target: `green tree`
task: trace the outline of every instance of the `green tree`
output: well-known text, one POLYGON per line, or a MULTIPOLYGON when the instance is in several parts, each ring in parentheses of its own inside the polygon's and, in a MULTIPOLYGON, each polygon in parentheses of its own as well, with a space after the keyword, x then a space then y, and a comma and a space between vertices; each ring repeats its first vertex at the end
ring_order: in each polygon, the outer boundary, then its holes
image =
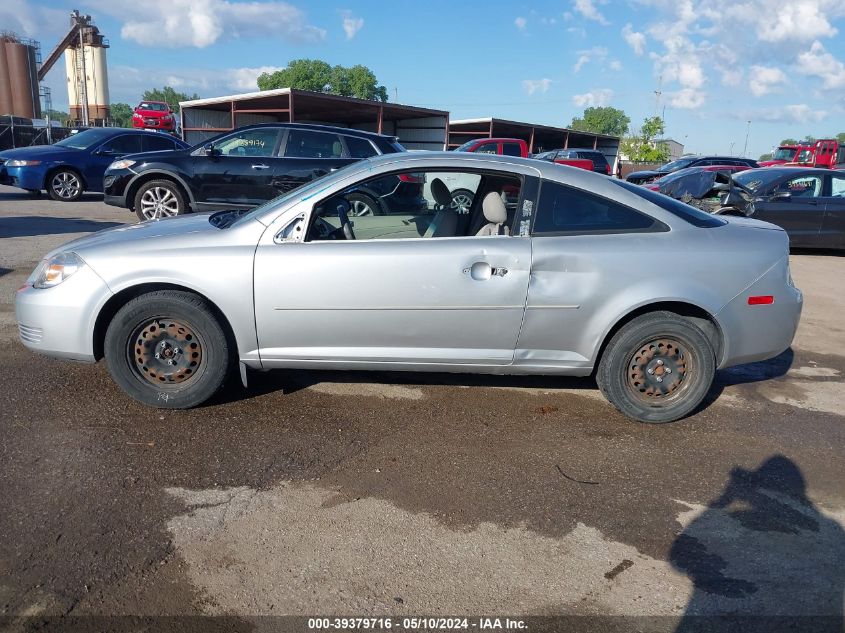
POLYGON ((665 162, 669 157, 669 150, 665 143, 658 143, 655 139, 664 133, 664 127, 663 120, 656 116, 645 119, 639 132, 623 139, 621 143, 621 152, 635 162, 665 162))
POLYGON ((779 145, 798 145, 799 141, 795 139, 791 138, 787 138, 780 141, 779 145))
POLYGON ((803 138, 801 142, 804 144, 814 144, 817 139, 813 136, 808 134, 803 138))
POLYGON ((151 101, 162 101, 167 103, 175 111, 179 111, 179 101, 185 101, 192 100, 201 98, 198 94, 189 95, 186 93, 179 92, 168 85, 161 89, 154 89, 148 90, 143 93, 142 100, 151 101))
POLYGON ((272 73, 262 73, 256 81, 260 90, 269 90, 281 88, 290 88, 322 92, 344 96, 352 96, 368 100, 388 101, 387 88, 378 84, 376 76, 368 67, 361 65, 347 67, 339 65, 331 66, 325 61, 313 59, 297 59, 289 62, 287 67, 272 73))
POLYGON ((113 103, 110 107, 110 116, 112 124, 117 127, 132 127, 132 120, 133 108, 129 105, 125 103, 113 103))
POLYGON ((585 109, 582 116, 573 118, 570 125, 571 129, 582 131, 615 136, 624 136, 628 131, 630 119, 623 110, 607 106, 605 107, 589 107, 585 109))
POLYGON ((770 153, 764 153, 759 156, 758 161, 767 161, 772 160, 773 155, 770 153))
POLYGON ((841 144, 845 144, 845 132, 841 132, 836 135, 836 137, 837 141, 841 144))
POLYGON ((63 125, 67 122, 69 118, 69 114, 66 112, 50 109, 43 112, 43 116, 48 117, 53 121, 56 121, 63 125))

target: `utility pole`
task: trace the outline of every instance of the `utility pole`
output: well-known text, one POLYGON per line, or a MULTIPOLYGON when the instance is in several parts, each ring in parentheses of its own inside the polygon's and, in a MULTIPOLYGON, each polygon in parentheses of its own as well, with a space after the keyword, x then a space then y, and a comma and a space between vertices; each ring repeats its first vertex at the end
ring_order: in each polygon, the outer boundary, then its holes
POLYGON ((735 140, 730 143, 729 155, 732 156, 733 156, 733 148, 735 144, 735 140))
POLYGON ((654 93, 656 98, 655 105, 655 116, 660 116, 660 101, 662 94, 662 75, 660 75, 658 81, 658 86, 654 93))
POLYGON ((747 149, 750 131, 751 120, 747 120, 747 128, 746 132, 745 143, 743 152, 743 156, 744 158, 747 154, 747 149))

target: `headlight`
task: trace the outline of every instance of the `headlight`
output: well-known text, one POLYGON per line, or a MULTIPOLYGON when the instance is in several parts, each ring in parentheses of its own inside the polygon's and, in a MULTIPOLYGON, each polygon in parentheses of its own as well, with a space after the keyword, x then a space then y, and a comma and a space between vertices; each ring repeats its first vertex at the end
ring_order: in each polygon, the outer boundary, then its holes
POLYGON ((43 289, 53 287, 60 284, 76 272, 86 264, 79 256, 72 252, 65 252, 56 255, 42 262, 33 274, 34 279, 32 284, 34 288, 43 289))
POLYGON ((27 160, 14 159, 6 162, 6 167, 15 167, 32 166, 41 164, 41 161, 27 160))
POLYGON ((109 165, 108 170, 117 169, 126 169, 137 163, 133 160, 123 159, 115 161, 109 165))

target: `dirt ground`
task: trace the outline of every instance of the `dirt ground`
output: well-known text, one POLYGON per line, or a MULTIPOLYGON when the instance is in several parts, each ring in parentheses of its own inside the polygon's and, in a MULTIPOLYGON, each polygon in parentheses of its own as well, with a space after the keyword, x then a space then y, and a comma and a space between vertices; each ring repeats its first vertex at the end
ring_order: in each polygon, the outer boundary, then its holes
POLYGON ((693 417, 664 427, 636 424, 615 413, 589 379, 506 378, 419 374, 274 372, 245 390, 233 383, 214 403, 194 410, 165 412, 145 408, 120 393, 103 366, 59 362, 33 355, 18 343, 12 296, 44 253, 65 240, 135 218, 92 195, 75 204, 59 203, 0 187, 0 630, 62 630, 78 616, 231 616, 200 620, 196 630, 260 630, 263 616, 571 615, 659 616, 667 631, 700 614, 842 616, 845 587, 845 320, 845 258, 834 253, 792 255, 792 276, 805 294, 805 312, 793 348, 771 361, 720 371, 706 407, 693 417))

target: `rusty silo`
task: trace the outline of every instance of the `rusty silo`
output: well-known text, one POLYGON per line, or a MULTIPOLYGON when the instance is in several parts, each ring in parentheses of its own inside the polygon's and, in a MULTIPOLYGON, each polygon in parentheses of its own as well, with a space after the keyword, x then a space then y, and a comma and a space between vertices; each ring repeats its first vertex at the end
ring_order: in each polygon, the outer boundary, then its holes
POLYGON ((40 118, 41 114, 37 73, 37 56, 35 44, 24 40, 11 33, 1 33, 0 38, 0 85, 0 114, 8 114, 28 118, 40 118))

